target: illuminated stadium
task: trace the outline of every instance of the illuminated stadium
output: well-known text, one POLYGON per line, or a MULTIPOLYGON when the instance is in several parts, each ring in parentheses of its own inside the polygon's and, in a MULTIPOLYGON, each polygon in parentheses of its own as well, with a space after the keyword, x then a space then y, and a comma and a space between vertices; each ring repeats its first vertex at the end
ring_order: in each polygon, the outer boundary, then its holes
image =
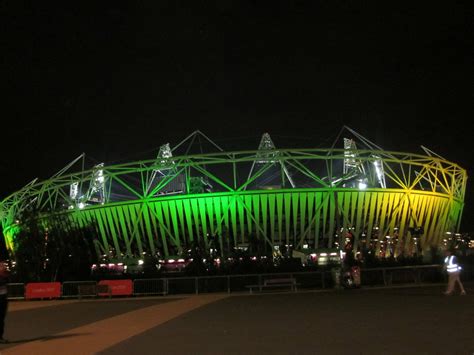
POLYGON ((91 228, 97 255, 112 255, 117 259, 138 257, 143 254, 169 256, 178 255, 196 242, 208 247, 211 239, 219 246, 220 253, 247 246, 254 237, 270 252, 284 245, 295 250, 328 248, 340 246, 350 232, 354 251, 371 244, 378 256, 388 255, 389 248, 394 255, 409 254, 417 247, 424 250, 441 244, 447 233, 458 233, 462 214, 467 176, 466 170, 422 146, 422 154, 385 151, 348 127, 344 127, 330 148, 285 149, 276 146, 267 132, 247 151, 225 151, 199 130, 175 146, 165 144, 155 151, 153 159, 110 165, 102 163, 87 167, 83 154, 46 181, 35 180, 1 201, 2 229, 7 248, 12 255, 15 251, 15 239, 22 227, 22 216, 28 209, 35 208, 45 229, 53 216, 63 216, 65 230, 74 226, 91 228), (189 154, 197 140, 205 141, 211 152, 189 154))

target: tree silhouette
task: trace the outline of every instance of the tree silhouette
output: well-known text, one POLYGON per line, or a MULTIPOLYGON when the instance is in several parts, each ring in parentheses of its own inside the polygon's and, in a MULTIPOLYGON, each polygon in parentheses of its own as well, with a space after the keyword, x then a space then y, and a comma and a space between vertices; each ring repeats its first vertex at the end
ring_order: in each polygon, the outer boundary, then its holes
POLYGON ((14 240, 15 251, 13 257, 16 264, 12 271, 13 278, 20 282, 37 281, 58 281, 79 279, 83 280, 90 277, 90 268, 92 263, 97 262, 93 244, 93 238, 95 231, 92 224, 86 227, 80 227, 74 223, 66 213, 51 213, 44 217, 37 210, 31 209, 21 215, 21 228, 14 240))

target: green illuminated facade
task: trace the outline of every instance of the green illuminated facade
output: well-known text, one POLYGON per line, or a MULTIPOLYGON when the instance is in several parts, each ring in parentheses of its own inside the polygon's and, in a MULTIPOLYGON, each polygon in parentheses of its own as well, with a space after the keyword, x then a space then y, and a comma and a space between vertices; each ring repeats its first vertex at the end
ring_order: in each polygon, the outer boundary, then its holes
POLYGON ((164 256, 176 255, 196 240, 207 246, 210 237, 215 237, 223 251, 249 243, 250 238, 256 238, 270 250, 276 245, 291 245, 296 249, 334 246, 348 230, 354 235, 354 249, 371 242, 380 252, 389 238, 396 241, 396 254, 409 251, 412 247, 413 228, 422 228, 424 232, 418 236, 424 249, 441 244, 447 232, 456 233, 459 229, 463 208, 467 175, 464 169, 435 155, 421 155, 370 149, 349 149, 274 149, 166 157, 123 164, 82 169, 82 156, 49 180, 40 182, 34 181, 2 201, 0 207, 3 234, 10 252, 14 253, 13 240, 21 227, 21 213, 31 206, 40 211, 45 225, 52 214, 64 214, 69 224, 63 228, 93 226, 98 255, 112 252, 116 258, 159 253, 164 256))

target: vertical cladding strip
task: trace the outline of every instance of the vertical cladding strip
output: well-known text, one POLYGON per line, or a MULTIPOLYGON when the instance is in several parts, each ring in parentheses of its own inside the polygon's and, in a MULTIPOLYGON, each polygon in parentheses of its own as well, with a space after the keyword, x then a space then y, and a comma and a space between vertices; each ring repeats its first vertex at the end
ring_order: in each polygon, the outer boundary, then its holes
POLYGON ((184 214, 185 212, 187 230, 189 237, 189 241, 192 242, 194 241, 193 230, 193 222, 192 215, 193 215, 190 202, 188 198, 183 201, 184 209, 184 214))
POLYGON ((419 199, 418 196, 408 193, 406 196, 406 203, 404 212, 402 216, 404 219, 400 224, 399 233, 405 234, 410 226, 418 225, 417 221, 419 220, 417 213, 416 214, 419 199))
POLYGON ((307 219, 308 227, 307 225, 308 231, 308 237, 307 235, 308 240, 312 240, 313 238, 313 247, 314 245, 314 241, 312 233, 313 225, 312 221, 313 221, 314 216, 313 215, 314 207, 315 193, 311 192, 308 192, 307 197, 307 219))
POLYGON ((351 205, 351 209, 349 217, 349 223, 351 227, 356 228, 357 225, 356 220, 357 210, 356 210, 359 192, 351 192, 346 194, 349 195, 350 193, 351 205))
MULTIPOLYGON (((315 230, 315 248, 319 248, 319 240, 324 227, 324 218, 322 222, 321 221, 321 209, 325 207, 321 207, 322 205, 322 201, 325 193, 321 192, 322 193, 316 193, 315 196, 315 226, 314 224, 315 230)), ((323 231, 323 235, 324 237, 324 233, 323 231)))
POLYGON ((272 244, 275 245, 275 194, 270 194, 268 197, 270 225, 270 233, 272 244))
MULTIPOLYGON (((299 193, 300 197, 299 196, 300 206, 300 229, 298 234, 296 235, 301 236, 305 233, 306 225, 306 220, 307 200, 307 194, 304 192, 299 193)), ((308 235, 304 238, 309 239, 308 235)))
POLYGON ((290 237, 290 225, 291 205, 291 194, 289 193, 285 193, 284 196, 284 202, 285 224, 285 237, 286 237, 285 241, 286 245, 290 245, 289 235, 290 237))
MULTIPOLYGON (((400 222, 398 228, 399 226, 399 235, 407 235, 407 240, 409 244, 411 239, 405 232, 407 229, 407 218, 409 217, 410 209, 410 196, 409 194, 405 194, 401 199, 400 204, 399 220, 400 222)), ((395 232, 391 232, 389 236, 393 236, 395 232)))
POLYGON ((236 199, 233 195, 229 200, 230 210, 230 224, 232 229, 233 239, 234 246, 237 246, 238 240, 238 236, 237 231, 238 227, 237 216, 237 203, 236 199))
MULTIPOLYGON (((89 212, 91 211, 83 211, 83 217, 87 224, 93 226, 96 235, 101 235, 100 229, 99 228, 99 224, 97 223, 97 219, 93 217, 92 213, 89 212)), ((105 251, 106 245, 101 244, 97 238, 97 243, 93 243, 96 250, 97 254, 99 257, 102 253, 100 249, 98 248, 103 248, 103 251, 105 251)))
MULTIPOLYGON (((265 236, 268 236, 268 195, 266 194, 262 194, 264 195, 260 195, 261 208, 262 222, 261 220, 263 232, 265 236)), ((271 238, 272 246, 273 244, 273 238, 271 238)))
POLYGON ((133 231, 133 224, 131 220, 130 213, 130 209, 131 209, 130 205, 125 205, 127 206, 122 206, 122 209, 125 220, 126 226, 127 228, 128 240, 130 247, 133 245, 133 238, 134 240, 133 231))
POLYGON ((126 249, 127 256, 131 256, 132 254, 129 238, 127 224, 126 224, 123 210, 123 206, 118 206, 117 209, 117 213, 120 226, 121 230, 121 234, 123 237, 126 249))
MULTIPOLYGON (((388 194, 378 193, 377 204, 377 210, 380 214, 378 226, 379 236, 378 234, 378 239, 383 238, 383 234, 385 229, 385 222, 388 217, 387 214, 387 207, 389 203, 392 194, 388 194)), ((378 246, 381 243, 377 243, 378 246)))
POLYGON ((217 234, 218 241, 220 249, 221 256, 223 256, 223 243, 222 226, 223 218, 221 208, 221 201, 220 197, 216 197, 212 199, 213 204, 213 208, 215 215, 215 222, 216 224, 215 231, 217 234))
POLYGON ((450 204, 448 200, 443 200, 445 201, 440 201, 440 205, 437 212, 438 216, 439 216, 436 228, 435 229, 434 235, 436 239, 436 244, 440 245, 439 244, 440 240, 444 234, 445 230, 445 226, 447 222, 449 214, 449 210, 450 204))
POLYGON ((178 224, 179 236, 177 236, 182 238, 180 238, 186 245, 189 238, 186 238, 186 221, 184 213, 183 204, 183 200, 179 199, 175 201, 176 205, 176 210, 178 218, 178 224))
POLYGON ((425 214, 426 212, 426 205, 427 207, 426 200, 426 196, 422 195, 416 195, 417 199, 417 203, 415 211, 416 211, 418 219, 417 220, 417 226, 422 226, 426 218, 425 214))
POLYGON ((436 209, 437 201, 436 199, 430 198, 429 197, 429 202, 427 207, 428 209, 428 217, 425 223, 426 227, 425 231, 427 232, 429 236, 431 241, 434 241, 435 239, 433 235, 433 228, 435 221, 435 217, 433 214, 436 209))
POLYGON ((323 196, 324 196, 322 203, 322 228, 323 238, 328 238, 328 232, 327 223, 328 213, 329 197, 333 192, 331 191, 327 191, 329 192, 325 192, 323 196))
POLYGON ((450 220, 449 229, 455 231, 455 232, 459 232, 459 228, 458 226, 461 220, 462 204, 457 201, 453 200, 451 203, 450 220))
POLYGON ((97 221, 101 237, 103 242, 103 246, 106 251, 110 250, 109 244, 107 239, 107 235, 101 215, 100 210, 95 209, 91 211, 91 214, 94 215, 94 216, 97 221))
POLYGON ((251 215, 252 211, 252 196, 250 195, 245 195, 243 200, 243 202, 241 198, 239 201, 241 201, 243 204, 246 212, 247 220, 248 236, 252 235, 252 229, 253 231, 252 225, 253 223, 251 215))
POLYGON ((142 224, 142 204, 137 204, 132 207, 131 205, 129 210, 131 218, 133 222, 133 236, 135 240, 136 240, 140 255, 143 255, 143 249, 141 237, 143 235, 142 224))
POLYGON ((162 207, 162 204, 163 203, 159 202, 154 204, 154 206, 159 224, 160 233, 163 246, 164 255, 166 258, 169 257, 169 253, 167 237, 166 232, 164 227, 164 223, 162 207))
POLYGON ((409 210, 407 213, 407 219, 406 226, 407 228, 416 226, 420 226, 419 225, 420 216, 418 208, 420 196, 415 194, 409 193, 409 210))
POLYGON ((215 237, 216 232, 215 223, 215 219, 213 202, 213 198, 211 197, 207 197, 204 199, 206 203, 206 214, 208 218, 210 234, 215 237))
POLYGON ((361 235, 363 231, 363 218, 365 215, 366 210, 364 208, 364 203, 365 193, 361 192, 357 192, 359 193, 356 193, 357 199, 357 210, 354 212, 356 213, 355 218, 356 222, 355 223, 354 249, 357 250, 359 245, 359 240, 361 235))
POLYGON ((213 199, 213 208, 215 216, 215 230, 218 236, 221 237, 222 235, 223 230, 222 225, 223 225, 224 217, 222 207, 222 202, 220 197, 216 197, 214 198, 213 199))
POLYGON ((277 216, 278 228, 278 232, 279 244, 281 244, 283 239, 283 196, 282 194, 278 194, 276 195, 277 209, 277 216))
MULTIPOLYGON (((229 196, 224 196, 220 198, 220 203, 222 207, 223 218, 225 229, 226 238, 230 238, 230 227, 229 220, 231 204, 230 205, 230 200, 229 196)), ((222 224, 222 223, 223 222, 219 223, 222 224)))
POLYGON ((112 222, 117 233, 117 237, 119 244, 121 248, 125 247, 126 251, 127 252, 128 252, 127 245, 124 238, 123 239, 123 234, 121 230, 120 219, 118 215, 119 206, 115 206, 110 208, 110 210, 112 217, 112 222))
POLYGON ((194 223, 196 234, 196 238, 195 238, 197 242, 200 242, 201 237, 202 239, 202 234, 200 230, 201 229, 200 224, 198 201, 196 199, 192 199, 191 201, 191 205, 192 215, 194 219, 194 223))
POLYGON ((151 227, 151 223, 150 219, 151 215, 149 211, 149 203, 144 202, 142 209, 143 207, 142 217, 144 221, 145 225, 145 228, 149 246, 148 251, 153 255, 155 255, 156 251, 153 239, 153 235, 151 227))
POLYGON ((255 221, 256 227, 255 225, 256 235, 259 240, 260 236, 260 195, 252 195, 252 199, 253 213, 255 221))
POLYGON ((173 219, 177 219, 174 206, 173 201, 163 201, 162 206, 163 213, 165 222, 164 227, 167 236, 175 247, 175 252, 179 254, 181 246, 179 236, 176 239, 175 230, 175 225, 173 219))
POLYGON ((376 194, 378 194, 374 192, 370 192, 366 195, 365 199, 364 214, 364 223, 366 223, 366 237, 367 243, 369 242, 372 236, 374 217, 376 202, 376 194))
POLYGON ((399 217, 401 214, 403 210, 404 204, 406 201, 406 195, 397 193, 393 195, 393 205, 392 203, 389 209, 392 213, 391 212, 389 227, 388 231, 389 235, 393 235, 395 226, 397 225, 399 221, 399 217))
POLYGON ((366 233, 364 232, 368 231, 368 213, 371 199, 372 193, 373 192, 365 192, 363 198, 363 215, 361 228, 361 233, 366 233))
POLYGON ((423 209, 425 212, 424 226, 423 226, 425 233, 427 241, 431 244, 433 240, 432 236, 429 232, 429 228, 431 220, 432 205, 434 201, 435 200, 429 197, 431 196, 424 196, 423 201, 423 209))
POLYGON ((440 237, 440 225, 442 222, 446 204, 446 200, 437 199, 434 212, 435 216, 433 219, 432 232, 433 238, 436 244, 439 241, 440 237))
POLYGON ((298 205, 299 198, 299 194, 298 192, 294 192, 293 194, 292 192, 292 203, 291 201, 292 207, 292 212, 293 222, 292 220, 293 228, 293 235, 292 242, 295 246, 295 239, 298 234, 297 235, 298 225, 298 211, 299 203, 298 205))
POLYGON ((169 229, 170 233, 172 231, 174 241, 177 248, 178 254, 181 254, 182 250, 182 249, 179 230, 179 224, 176 205, 176 201, 170 200, 168 205, 170 212, 171 217, 170 222, 169 229))
POLYGON ((202 228, 202 233, 204 241, 205 247, 207 248, 209 247, 208 238, 208 228, 207 223, 206 208, 205 199, 203 198, 199 198, 198 200, 199 212, 200 220, 202 228))
POLYGON ((244 243, 245 241, 245 215, 243 203, 241 198, 237 196, 235 198, 235 203, 237 207, 239 220, 240 224, 240 234, 241 240, 240 238, 240 243, 244 243))
POLYGON ((336 207, 335 194, 331 192, 330 196, 329 211, 329 232, 328 230, 329 238, 329 242, 328 246, 332 246, 333 242, 334 233, 335 227, 335 211, 336 207))
POLYGON ((162 245, 161 240, 159 237, 159 232, 158 227, 159 229, 159 224, 157 220, 156 206, 156 202, 149 202, 148 205, 151 222, 152 227, 153 239, 154 242, 157 248, 162 248, 162 245))
POLYGON ((121 249, 119 243, 118 235, 117 235, 114 223, 114 219, 111 213, 111 211, 113 207, 108 207, 110 208, 106 208, 102 209, 105 210, 105 215, 110 234, 112 236, 115 249, 116 255, 121 255, 121 249))
MULTIPOLYGON (((351 194, 346 192, 338 192, 336 196, 338 198, 335 200, 336 206, 336 219, 338 219, 339 228, 340 226, 346 230, 351 227, 350 210, 351 194), (342 217, 342 226, 340 223, 342 217)), ((340 233, 339 229, 336 233, 340 233)))

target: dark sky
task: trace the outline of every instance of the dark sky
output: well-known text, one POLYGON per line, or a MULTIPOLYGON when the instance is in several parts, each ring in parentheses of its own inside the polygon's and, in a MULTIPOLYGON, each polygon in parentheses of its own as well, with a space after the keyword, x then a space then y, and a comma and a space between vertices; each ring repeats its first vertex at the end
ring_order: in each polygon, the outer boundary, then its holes
MULTIPOLYGON (((83 152, 96 161, 112 162, 137 156, 148 151, 152 159, 161 143, 176 143, 198 128, 225 147, 255 149, 263 132, 269 132, 279 147, 303 146, 312 147, 329 146, 344 124, 388 150, 419 152, 422 144, 473 173, 472 147, 474 88, 473 54, 474 42, 473 8, 450 2, 425 6, 419 3, 403 6, 399 3, 344 1, 290 1, 285 5, 277 1, 129 1, 63 2, 26 4, 18 0, 2 0, 0 4, 1 85, 5 87, 2 103, 2 123, 1 197, 6 196, 36 177, 47 178, 83 152)), ((469 186, 464 219, 465 228, 474 230, 472 190, 469 186)))

